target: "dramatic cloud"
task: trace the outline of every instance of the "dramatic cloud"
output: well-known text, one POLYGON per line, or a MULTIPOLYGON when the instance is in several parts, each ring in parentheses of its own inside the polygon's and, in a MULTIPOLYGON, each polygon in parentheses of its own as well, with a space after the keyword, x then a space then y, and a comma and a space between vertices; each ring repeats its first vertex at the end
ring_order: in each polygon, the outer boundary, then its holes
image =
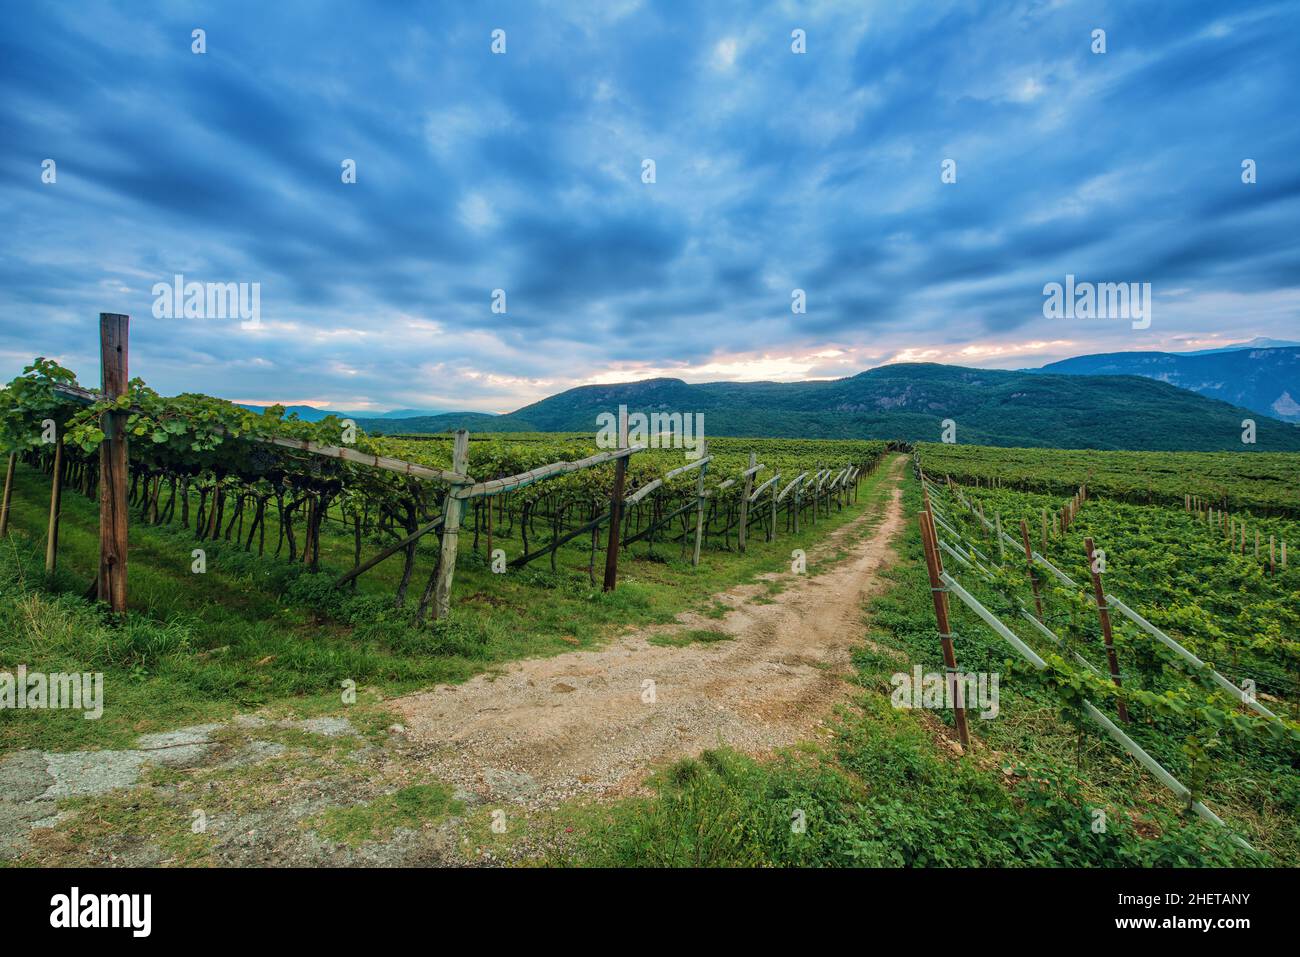
POLYGON ((0 375, 7 379, 35 354, 53 355, 95 382, 98 311, 132 314, 132 371, 164 392, 204 391, 241 400, 303 402, 349 409, 408 407, 505 411, 576 384, 672 374, 689 380, 832 377, 903 359, 1018 368, 1086 352, 1202 346, 1253 337, 1295 338, 1300 316, 1300 130, 1295 121, 1300 15, 1293 4, 948 3, 647 3, 394 4, 294 3, 7 5, 0 14, 0 375), (1154 321, 1143 331, 1124 321, 1044 319, 1042 286, 1070 275, 1097 282, 1151 282, 1154 321), (191 281, 261 283, 261 327, 245 330, 236 319, 154 319, 152 286, 179 273, 191 281), (805 290, 807 313, 791 313, 792 290, 805 290), (192 30, 206 30, 206 53, 191 52, 192 30), (791 52, 793 30, 805 31, 807 53, 791 52), (1255 161, 1258 182, 1242 183, 1244 159, 1255 161), (1106 30, 1106 53, 1092 52, 1094 29, 1106 30), (956 183, 940 181, 944 160, 956 162, 956 183), (57 162, 57 182, 42 182, 44 160, 57 162), (505 30, 506 53, 492 53, 495 29, 505 30), (344 160, 356 162, 356 183, 342 182, 344 160), (506 313, 491 310, 496 289, 505 290, 506 313))

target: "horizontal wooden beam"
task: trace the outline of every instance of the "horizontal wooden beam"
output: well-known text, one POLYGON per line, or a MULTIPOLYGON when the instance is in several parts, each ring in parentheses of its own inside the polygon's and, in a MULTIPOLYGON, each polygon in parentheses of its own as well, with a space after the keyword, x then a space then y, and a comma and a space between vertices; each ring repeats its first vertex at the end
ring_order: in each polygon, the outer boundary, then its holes
POLYGON ((645 445, 635 445, 627 448, 605 451, 577 461, 552 463, 520 474, 463 486, 453 491, 456 498, 470 498, 500 494, 530 485, 536 482, 626 457, 645 449, 645 445))
POLYGON ((630 505, 635 504, 663 485, 663 479, 661 478, 648 483, 626 498, 625 502, 630 505))
POLYGON ((808 472, 804 472, 794 478, 777 497, 778 502, 782 501, 790 491, 796 487, 800 482, 808 476, 808 472))
POLYGON ((776 472, 773 476, 754 489, 749 498, 751 503, 757 500, 760 494, 768 488, 778 482, 781 476, 780 472, 776 472))
MULTIPOLYGON (((409 476, 454 484, 465 484, 473 481, 470 476, 446 470, 433 468, 403 460, 302 439, 283 437, 263 437, 250 434, 241 434, 235 438, 293 449, 320 456, 348 461, 409 476)), ((79 387, 64 385, 56 385, 54 390, 77 401, 92 404, 101 400, 102 394, 79 387)), ((230 431, 217 426, 214 430, 224 435, 230 435, 230 431)), ((143 412, 137 407, 131 407, 130 412, 143 412)))
POLYGON ((664 481, 668 481, 677 476, 686 472, 702 466, 712 461, 713 455, 706 455, 685 465, 672 470, 667 473, 663 476, 664 481))

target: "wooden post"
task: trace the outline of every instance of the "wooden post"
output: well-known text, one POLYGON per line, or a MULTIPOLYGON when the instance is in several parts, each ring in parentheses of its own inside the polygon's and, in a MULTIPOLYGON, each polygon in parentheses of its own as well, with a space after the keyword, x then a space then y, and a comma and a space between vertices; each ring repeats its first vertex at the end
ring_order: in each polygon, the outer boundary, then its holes
MULTIPOLYGON (((746 548, 748 513, 748 504, 753 484, 753 472, 749 471, 745 477, 745 482, 740 502, 739 526, 738 535, 738 550, 743 553, 746 548)), ((748 467, 751 471, 757 463, 756 452, 750 451, 748 461, 748 467)))
MULTIPOLYGON (((1094 559, 1094 541, 1089 536, 1085 541, 1086 554, 1096 602, 1110 674, 1113 682, 1117 687, 1121 687, 1121 679, 1116 655, 1113 644, 1112 628, 1108 608, 1106 604, 1100 575, 1095 566, 1094 559)), ((1118 714, 1122 722, 1128 723, 1129 719, 1125 703, 1121 699, 1118 703, 1118 714)))
POLYGON ((952 635, 950 631, 946 588, 940 578, 943 568, 937 544, 931 512, 921 512, 919 519, 936 618, 946 673, 946 684, 953 706, 955 723, 962 746, 966 750, 971 749, 965 711, 956 693, 957 671, 952 635))
POLYGON ((1033 557, 1029 537, 1027 521, 1022 518, 1021 525, 1022 538, 1028 570, 1035 602, 1037 616, 1040 622, 1044 620, 1044 615, 1038 579, 1034 569, 1033 557))
MULTIPOLYGON (((454 574, 458 542, 458 536, 465 500, 455 496, 458 486, 452 485, 444 498, 443 521, 435 591, 434 616, 435 620, 443 619, 449 614, 451 590, 454 574)), ((461 428, 455 433, 452 462, 452 472, 467 474, 469 432, 461 428)))
MULTIPOLYGON (((112 612, 120 614, 126 612, 128 551, 127 464, 127 439, 125 425, 128 412, 105 412, 100 425, 105 437, 100 446, 100 553, 97 583, 97 599, 108 603, 112 612)), ((101 390, 106 400, 114 400, 128 393, 128 337, 129 315, 100 313, 101 364, 101 390)))
POLYGON ((16 461, 16 453, 12 452, 8 454, 7 468, 2 500, 0 500, 0 537, 7 535, 16 461))
POLYGON ((1003 531, 1000 510, 995 513, 995 534, 999 550, 999 564, 1004 565, 1006 560, 1005 549, 1005 545, 1002 537, 1003 531))
POLYGON ((774 542, 776 538, 778 505, 777 499, 778 491, 778 483, 773 482, 771 496, 770 525, 768 539, 769 542, 774 542))
MULTIPOLYGON (((610 513, 603 586, 604 593, 615 590, 617 577, 617 568, 624 503, 624 493, 627 464, 629 456, 622 456, 616 460, 613 488, 611 496, 610 513)), ((620 437, 619 449, 627 448, 627 436, 625 431, 620 437)))
MULTIPOLYGON (((692 562, 692 566, 698 566, 699 562, 703 530, 704 512, 704 487, 705 473, 708 467, 708 462, 699 468, 697 478, 697 501, 696 530, 692 562)), ((701 444, 701 455, 707 455, 707 442, 701 444)))
POLYGON ((45 566, 46 574, 51 575, 56 571, 61 504, 61 496, 64 450, 64 436, 60 431, 56 438, 47 535, 47 544, 45 566))

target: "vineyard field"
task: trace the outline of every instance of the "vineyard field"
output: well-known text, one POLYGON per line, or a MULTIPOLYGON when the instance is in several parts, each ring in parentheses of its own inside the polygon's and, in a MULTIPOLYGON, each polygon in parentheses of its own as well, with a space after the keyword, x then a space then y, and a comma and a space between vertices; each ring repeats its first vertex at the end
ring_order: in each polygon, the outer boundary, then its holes
POLYGON ((1182 505, 1185 495, 1195 495, 1218 508, 1248 509, 1300 519, 1300 453, 1234 452, 1149 452, 1000 448, 957 444, 923 443, 918 446, 932 475, 949 476, 962 485, 1000 481, 1020 489, 1067 496, 1085 482, 1096 494, 1128 502, 1182 505))
MULTIPOLYGON (((1139 505, 1110 499, 1091 485, 1062 532, 1059 496, 1015 490, 1041 481, 1054 456, 1023 471, 1024 461, 1000 461, 1003 450, 965 449, 960 457, 926 446, 917 459, 933 481, 931 496, 957 534, 958 555, 944 556, 951 573, 1008 627, 1049 662, 1046 672, 1014 666, 1005 681, 1018 687, 1002 697, 1023 715, 1047 703, 1067 726, 1078 721, 1082 694, 1112 713, 1123 700, 1133 721, 1123 727, 1151 755, 1258 847, 1293 863, 1299 853, 1300 772, 1300 567, 1269 562, 1266 548, 1256 555, 1254 532, 1294 542, 1300 526, 1291 519, 1234 512, 1232 541, 1207 515, 1176 505, 1139 505), (1101 560, 1103 587, 1206 664, 1197 669, 1112 608, 1110 622, 1122 691, 1110 681, 1096 601, 1088 581, 1095 566, 1084 545, 1091 538, 1101 560), (1208 678, 1210 667, 1278 715, 1274 721, 1251 712, 1208 678), (1036 599, 1022 542, 1022 520, 1031 547, 1076 583, 1070 587, 1035 563, 1036 599), (971 465, 985 485, 948 487, 944 471, 958 460, 971 465), (1043 622, 1061 643, 1053 644, 1028 620, 1040 599, 1043 622), (998 528, 1010 533, 1010 541, 998 538, 998 528)), ((962 604, 953 602, 957 654, 963 668, 994 668, 1011 650, 962 604)), ((1042 748, 1020 739, 1014 709, 1010 720, 977 725, 992 747, 1042 748)), ((1195 485, 1200 456, 1168 455, 1163 468, 1195 485)), ((1088 768, 1086 779, 1104 789, 1107 772, 1088 768)), ((1147 806, 1159 806, 1167 800, 1149 793, 1147 806)))

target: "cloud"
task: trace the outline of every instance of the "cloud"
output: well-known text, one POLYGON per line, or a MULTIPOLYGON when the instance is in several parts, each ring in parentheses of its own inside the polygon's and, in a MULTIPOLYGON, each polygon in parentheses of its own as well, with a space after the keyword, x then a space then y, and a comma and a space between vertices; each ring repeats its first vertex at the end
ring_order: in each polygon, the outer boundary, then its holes
POLYGON ((1300 127, 1285 122, 1300 73, 1289 44, 1300 24, 1296 8, 1267 2, 1135 10, 1119 3, 895 4, 542 4, 483 15, 472 6, 345 8, 307 19, 292 5, 225 5, 203 12, 209 52, 190 53, 191 13, 118 1, 76 11, 46 4, 0 11, 0 332, 0 378, 12 377, 33 354, 55 355, 95 381, 97 312, 132 314, 132 370, 161 390, 290 399, 307 395, 338 408, 438 407, 506 411, 571 385, 663 374, 688 379, 837 377, 906 358, 1014 368, 1081 353, 1265 335, 1292 338, 1299 306, 1300 127), (1151 281, 1156 303, 1150 330, 1043 319, 1041 286, 1070 274, 1098 281, 1151 281), (261 283, 263 327, 253 332, 223 321, 153 320, 150 286, 179 272, 195 280, 261 283), (1106 26, 1108 53, 1090 53, 1091 29, 1106 26), (489 32, 506 28, 509 53, 492 55, 489 32), (1259 182, 1240 183, 1241 159, 1257 161, 1259 182), (58 161, 57 184, 40 182, 42 159, 58 161), (807 30, 808 53, 790 51, 792 28, 807 30), (508 313, 491 311, 491 291, 506 290, 508 313), (657 182, 641 182, 642 159, 656 160, 657 182), (790 312, 794 288, 806 291, 807 313, 790 312), (956 161, 957 183, 939 181, 944 159, 956 161), (357 183, 341 182, 342 160, 356 161, 357 183))

